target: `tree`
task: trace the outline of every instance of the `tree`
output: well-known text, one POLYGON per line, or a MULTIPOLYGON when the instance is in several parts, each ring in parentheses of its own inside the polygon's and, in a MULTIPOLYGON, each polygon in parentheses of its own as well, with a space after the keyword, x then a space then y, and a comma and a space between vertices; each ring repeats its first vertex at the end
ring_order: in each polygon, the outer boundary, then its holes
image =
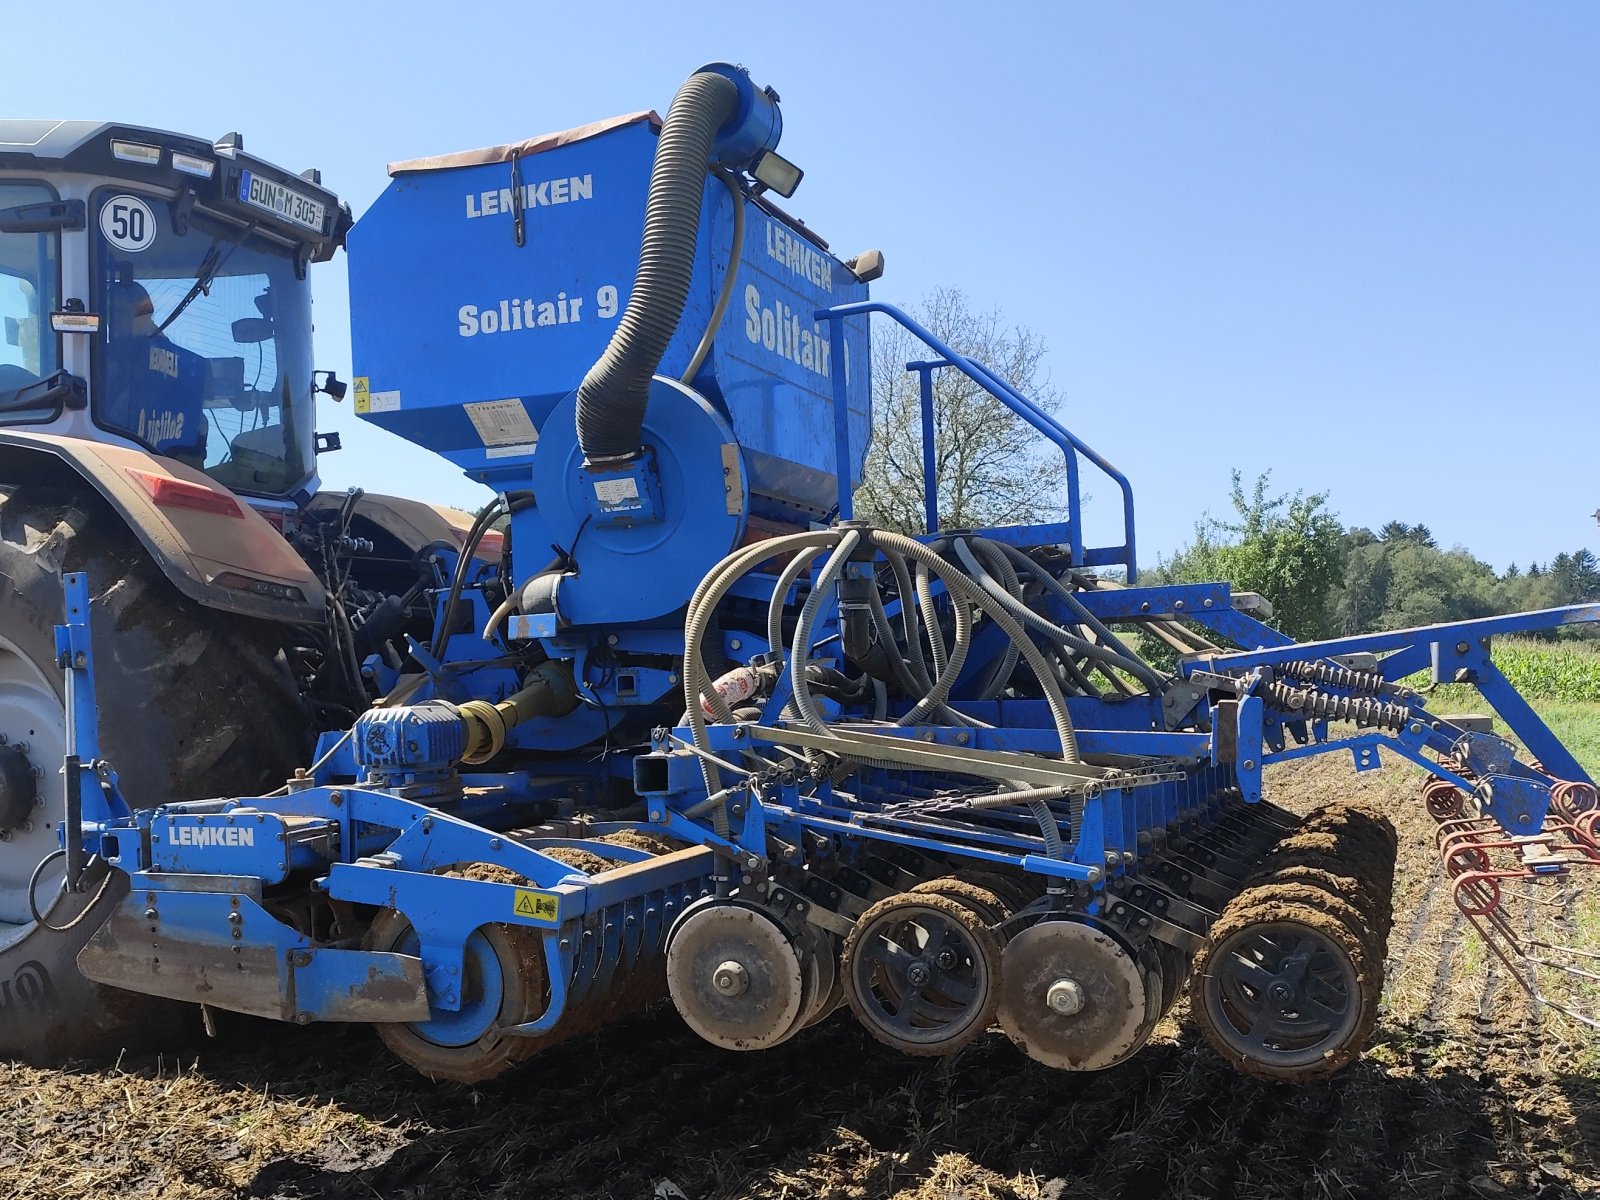
POLYGON ((1237 590, 1256 591, 1275 606, 1273 624, 1301 641, 1326 635, 1332 624, 1332 600, 1344 560, 1343 530, 1335 516, 1325 510, 1326 494, 1267 495, 1270 472, 1261 474, 1247 496, 1238 470, 1233 471, 1230 498, 1238 521, 1223 522, 1209 516, 1197 524, 1194 542, 1161 565, 1161 574, 1174 582, 1230 581, 1237 590))
MULTIPOLYGON (((988 392, 952 368, 934 373, 934 441, 940 527, 969 528, 1058 519, 1063 513, 1065 469, 1062 457, 1039 433, 988 392)), ((905 370, 906 362, 931 358, 933 353, 897 324, 886 321, 872 329, 874 433, 855 500, 856 516, 904 533, 925 533, 919 377, 905 370)), ((929 296, 912 316, 956 351, 985 365, 1049 413, 1061 403, 1042 365, 1046 349, 1043 339, 1023 326, 1006 326, 998 310, 972 312, 960 290, 942 288, 929 296)))
POLYGON ((1389 521, 1379 530, 1378 538, 1386 543, 1407 542, 1428 548, 1437 548, 1437 544, 1428 526, 1421 524, 1411 525, 1398 521, 1389 521))
POLYGON ((1582 603, 1595 599, 1600 590, 1600 573, 1595 556, 1585 548, 1570 554, 1560 553, 1550 563, 1549 574, 1555 579, 1562 604, 1582 603))
MULTIPOLYGON (((1352 634, 1373 629, 1383 611, 1390 582, 1389 557, 1389 543, 1374 540, 1369 536, 1365 541, 1347 536, 1344 568, 1340 585, 1333 599, 1333 633, 1352 634)), ((1365 529, 1351 532, 1368 533, 1365 529)))

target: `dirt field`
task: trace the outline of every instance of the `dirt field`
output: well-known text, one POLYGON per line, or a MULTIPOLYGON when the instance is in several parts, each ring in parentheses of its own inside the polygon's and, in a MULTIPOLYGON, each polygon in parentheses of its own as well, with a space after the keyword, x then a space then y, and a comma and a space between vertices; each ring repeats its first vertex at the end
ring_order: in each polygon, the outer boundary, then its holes
POLYGON ((1189 1025, 1182 1004, 1134 1060, 1099 1076, 1047 1072, 995 1036, 946 1061, 913 1060, 882 1051, 844 1013, 773 1052, 738 1056, 700 1043, 669 1010, 647 1013, 541 1057, 507 1080, 479 1090, 428 1083, 393 1061, 366 1031, 249 1025, 243 1034, 183 1058, 142 1058, 54 1073, 0 1063, 0 1196, 21 1198, 510 1197, 708 1197, 1062 1200, 1071 1197, 1559 1197, 1600 1194, 1600 1052, 1571 1025, 1536 1016, 1473 942, 1437 879, 1431 823, 1416 800, 1416 777, 1396 769, 1354 777, 1344 762, 1319 761, 1277 776, 1275 798, 1292 807, 1354 790, 1391 799, 1402 839, 1384 1016, 1369 1054, 1329 1084, 1301 1090, 1244 1079, 1220 1064, 1189 1025))

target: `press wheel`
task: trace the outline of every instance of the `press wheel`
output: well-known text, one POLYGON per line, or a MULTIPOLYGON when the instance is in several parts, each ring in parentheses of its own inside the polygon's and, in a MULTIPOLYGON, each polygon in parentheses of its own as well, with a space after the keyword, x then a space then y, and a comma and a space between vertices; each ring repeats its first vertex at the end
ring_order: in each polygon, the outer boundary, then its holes
POLYGON ((932 892, 908 892, 886 898, 865 910, 846 939, 841 960, 846 999, 858 1020, 879 1042, 911 1055, 931 1056, 952 1054, 988 1031, 998 1000, 1001 953, 999 942, 983 918, 968 905, 932 892))

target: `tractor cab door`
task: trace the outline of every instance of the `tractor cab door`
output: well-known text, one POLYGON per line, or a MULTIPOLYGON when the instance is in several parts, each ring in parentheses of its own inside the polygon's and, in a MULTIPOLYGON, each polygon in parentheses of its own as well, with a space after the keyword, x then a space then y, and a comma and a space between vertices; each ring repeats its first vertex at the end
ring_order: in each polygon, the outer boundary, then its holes
MULTIPOLYGON (((18 394, 56 371, 60 367, 59 338, 50 328, 49 313, 57 307, 60 278, 59 235, 58 231, 8 232, 0 229, 0 423, 49 420, 57 414, 55 406, 29 406, 26 393, 18 394)), ((0 182, 0 211, 48 203, 56 197, 44 184, 0 182)))

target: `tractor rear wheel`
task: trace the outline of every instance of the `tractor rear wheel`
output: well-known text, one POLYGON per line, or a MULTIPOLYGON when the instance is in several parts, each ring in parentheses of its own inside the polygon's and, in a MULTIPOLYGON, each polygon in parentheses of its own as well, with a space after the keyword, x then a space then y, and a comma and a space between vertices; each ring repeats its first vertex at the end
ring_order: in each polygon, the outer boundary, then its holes
POLYGON ((44 1063, 103 1054, 170 1036, 185 1007, 90 983, 76 970, 76 955, 127 890, 124 878, 95 862, 82 894, 62 894, 59 857, 34 882, 32 899, 48 925, 33 920, 29 891, 36 869, 57 845, 63 810, 60 769, 67 742, 63 678, 53 659, 53 627, 63 619, 62 574, 88 572, 101 755, 117 772, 124 795, 135 808, 209 796, 254 794, 279 784, 300 759, 309 725, 282 653, 278 627, 201 607, 175 591, 121 519, 96 496, 75 491, 0 487, 0 1055, 44 1063))

